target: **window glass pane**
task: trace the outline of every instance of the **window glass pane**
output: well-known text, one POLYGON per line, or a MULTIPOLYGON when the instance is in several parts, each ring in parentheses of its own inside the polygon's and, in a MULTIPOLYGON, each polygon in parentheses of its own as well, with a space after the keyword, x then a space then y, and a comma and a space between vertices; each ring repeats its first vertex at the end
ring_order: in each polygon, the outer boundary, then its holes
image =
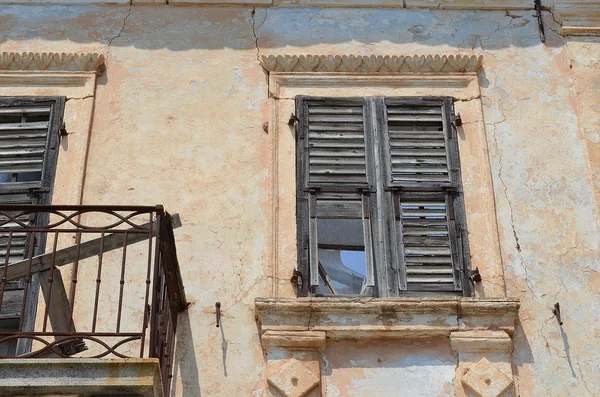
POLYGON ((357 200, 318 200, 319 215, 317 222, 317 243, 318 247, 320 284, 318 293, 327 294, 361 294, 363 290, 367 268, 362 212, 362 202, 357 200))
POLYGON ((364 250, 360 251, 333 250, 323 249, 319 249, 319 259, 323 269, 324 273, 321 273, 320 289, 319 293, 328 294, 361 294, 364 282, 366 271, 366 256, 364 250), (322 277, 326 275, 327 281, 322 277))

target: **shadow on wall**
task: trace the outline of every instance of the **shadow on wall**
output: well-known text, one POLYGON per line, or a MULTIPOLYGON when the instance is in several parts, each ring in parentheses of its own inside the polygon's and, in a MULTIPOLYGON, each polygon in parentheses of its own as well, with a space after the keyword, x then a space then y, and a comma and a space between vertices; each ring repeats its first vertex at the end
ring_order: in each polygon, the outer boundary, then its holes
POLYGON ((532 350, 524 330, 520 317, 518 317, 513 338, 514 343, 512 364, 513 368, 513 374, 519 378, 519 367, 523 364, 529 364, 535 362, 532 350))
POLYGON ((198 397, 202 396, 199 379, 199 371, 196 359, 197 355, 194 348, 193 335, 188 311, 183 311, 178 317, 177 332, 178 336, 174 354, 173 371, 173 382, 171 388, 171 396, 181 395, 185 397, 189 396, 198 397), (181 385, 176 382, 179 378, 182 381, 181 385), (181 392, 177 389, 181 387, 181 392))
MULTIPOLYGON (((117 6, 111 7, 79 6, 23 6, 0 6, 0 43, 12 43, 19 52, 18 42, 36 40, 70 42, 89 45, 89 51, 98 51, 98 46, 123 47, 133 46, 138 49, 166 49, 174 51, 201 49, 265 50, 290 47, 305 47, 321 44, 353 44, 349 52, 369 54, 376 53, 399 55, 414 51, 411 47, 400 49, 396 45, 446 46, 449 51, 479 49, 490 50, 513 47, 533 47, 541 44, 534 10, 488 11, 381 9, 285 8, 258 8, 253 15, 252 8, 232 7, 117 6)), ((547 36, 545 47, 562 47, 565 39, 558 34, 560 26, 546 10, 543 17, 547 36)), ((46 51, 66 51, 53 48, 46 51)))

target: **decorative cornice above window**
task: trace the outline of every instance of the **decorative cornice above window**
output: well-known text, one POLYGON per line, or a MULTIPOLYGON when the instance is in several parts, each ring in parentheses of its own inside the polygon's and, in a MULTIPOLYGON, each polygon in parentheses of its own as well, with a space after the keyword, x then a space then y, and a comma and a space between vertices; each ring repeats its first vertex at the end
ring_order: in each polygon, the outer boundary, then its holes
POLYGON ((105 61, 104 55, 96 53, 35 53, 31 52, 27 53, 10 53, 4 52, 0 54, 0 71, 75 71, 79 72, 86 71, 102 72, 105 61))
POLYGON ((270 72, 298 73, 317 72, 341 73, 380 74, 432 73, 475 73, 482 65, 482 56, 467 55, 433 56, 390 56, 322 55, 271 55, 262 57, 262 66, 270 72))

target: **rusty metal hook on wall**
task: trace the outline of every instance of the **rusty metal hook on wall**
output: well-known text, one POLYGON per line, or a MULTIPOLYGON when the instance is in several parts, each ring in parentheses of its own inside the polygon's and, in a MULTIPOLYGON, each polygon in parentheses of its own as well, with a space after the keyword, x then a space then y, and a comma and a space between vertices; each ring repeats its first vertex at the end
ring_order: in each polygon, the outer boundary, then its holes
POLYGON ((215 304, 216 312, 216 327, 218 328, 220 327, 221 315, 221 304, 220 302, 216 302, 215 304))
POLYGON ((554 306, 554 310, 553 312, 555 316, 556 316, 559 323, 559 325, 563 325, 563 322, 561 318, 560 305, 557 301, 554 306))

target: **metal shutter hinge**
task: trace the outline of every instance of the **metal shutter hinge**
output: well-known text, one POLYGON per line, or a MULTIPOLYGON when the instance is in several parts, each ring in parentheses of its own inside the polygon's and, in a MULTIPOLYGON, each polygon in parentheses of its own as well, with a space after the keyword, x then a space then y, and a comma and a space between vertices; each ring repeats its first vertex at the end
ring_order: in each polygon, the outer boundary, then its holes
POLYGON ((474 282, 480 282, 482 281, 482 277, 478 269, 478 267, 476 267, 475 270, 472 270, 469 278, 474 282))
POLYGON ((292 113, 288 121, 288 125, 293 126, 291 125, 295 125, 298 121, 299 123, 299 118, 294 114, 292 113))
POLYGON ((293 272, 291 279, 290 277, 290 282, 294 284, 298 284, 302 282, 301 281, 303 277, 302 273, 296 269, 294 269, 293 272))
POLYGON ((65 123, 63 123, 59 131, 61 137, 62 136, 67 136, 69 134, 67 130, 66 131, 66 127, 65 123))
POLYGON ((457 135, 457 127, 463 126, 462 125, 462 119, 459 112, 456 116, 453 112, 451 119, 451 129, 448 130, 448 137, 450 140, 455 132, 457 135))

